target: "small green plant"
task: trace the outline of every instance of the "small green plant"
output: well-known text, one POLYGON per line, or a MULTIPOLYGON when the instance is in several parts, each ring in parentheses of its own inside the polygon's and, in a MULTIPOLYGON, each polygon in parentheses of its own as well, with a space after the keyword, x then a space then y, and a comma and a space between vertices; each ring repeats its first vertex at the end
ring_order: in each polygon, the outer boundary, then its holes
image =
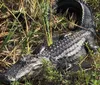
POLYGON ((19 85, 20 83, 16 81, 17 82, 12 82, 11 85, 19 85))
POLYGON ((64 79, 62 74, 54 68, 54 67, 50 61, 43 60, 43 70, 44 68, 43 72, 44 74, 43 75, 46 81, 53 84, 59 84, 68 85, 69 81, 68 83, 68 80, 64 79))

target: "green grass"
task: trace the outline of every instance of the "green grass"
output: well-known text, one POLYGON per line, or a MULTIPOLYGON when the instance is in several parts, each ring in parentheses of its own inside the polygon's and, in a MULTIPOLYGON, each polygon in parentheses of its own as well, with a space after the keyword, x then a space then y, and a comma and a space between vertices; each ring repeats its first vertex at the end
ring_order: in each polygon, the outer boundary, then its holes
MULTIPOLYGON (((5 71, 5 67, 6 69, 8 68, 12 65, 16 63, 21 56, 25 54, 29 54, 39 45, 45 41, 47 42, 48 46, 49 46, 53 43, 52 36, 68 32, 67 26, 68 24, 68 22, 65 17, 59 14, 60 15, 54 15, 51 7, 51 3, 53 3, 53 1, 51 0, 51 2, 48 0, 31 0, 27 1, 21 0, 1 0, 0 3, 0 20, 1 18, 0 25, 0 72, 1 72, 5 71), (48 14, 48 11, 50 11, 50 14, 48 14), (47 17, 50 15, 50 18, 47 17), (50 10, 47 9, 51 8, 50 10), (23 15, 22 16, 22 17, 19 16, 23 15), (18 19, 22 18, 21 19, 21 20, 18 19), (30 20, 31 18, 31 22, 30 20)), ((78 76, 74 78, 74 84, 77 85, 100 85, 100 55, 92 55, 93 63, 93 69, 88 71, 81 69, 82 70, 74 73, 66 72, 65 71, 65 76, 71 76, 76 75, 78 76)), ((12 85, 36 85, 36 83, 39 85, 47 85, 52 82, 55 85, 59 84, 62 85, 70 85, 72 82, 70 80, 66 80, 66 78, 63 78, 61 74, 56 70, 53 67, 50 63, 51 62, 44 61, 44 70, 43 79, 37 80, 39 81, 33 80, 34 81, 26 80, 25 79, 25 83, 15 82, 12 83, 12 85)), ((97 37, 100 37, 100 33, 99 35, 100 29, 100 7, 99 3, 100 4, 99 0, 86 0, 87 2, 91 7, 93 9, 94 19, 96 23, 96 31, 97 31, 99 36, 97 37)), ((100 41, 98 38, 98 42, 100 46, 100 41)))

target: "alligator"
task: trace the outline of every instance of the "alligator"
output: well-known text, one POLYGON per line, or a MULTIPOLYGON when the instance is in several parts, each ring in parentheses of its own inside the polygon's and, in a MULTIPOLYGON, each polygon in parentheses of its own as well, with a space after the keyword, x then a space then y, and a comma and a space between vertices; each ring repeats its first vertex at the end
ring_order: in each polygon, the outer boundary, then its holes
POLYGON ((78 64, 81 56, 84 58, 85 58, 85 57, 88 53, 87 48, 85 44, 88 43, 89 46, 91 50, 93 50, 94 53, 96 53, 98 49, 98 46, 95 45, 95 39, 93 31, 94 29, 90 28, 93 30, 91 31, 83 30, 81 29, 80 31, 72 33, 71 35, 71 33, 66 35, 62 38, 57 41, 56 41, 50 46, 42 46, 41 50, 40 51, 37 55, 27 55, 23 57, 14 65, 9 69, 8 69, 6 73, 4 73, 4 76, 5 80, 10 82, 11 81, 15 81, 19 79, 28 74, 32 74, 30 75, 33 76, 39 73, 42 69, 43 63, 42 65, 42 60, 44 59, 51 62, 56 69, 59 70, 66 70, 66 71, 70 70, 74 66, 78 64))
MULTIPOLYGON (((95 42, 96 33, 95 30, 95 26, 91 12, 89 8, 84 3, 79 0, 68 0, 70 2, 67 2, 67 0, 64 0, 62 2, 59 1, 58 3, 57 1, 58 7, 56 7, 57 13, 61 12, 59 10, 65 11, 67 8, 71 6, 74 8, 73 6, 75 6, 77 8, 81 9, 79 13, 78 11, 79 16, 79 21, 78 25, 82 26, 82 28, 80 27, 76 27, 79 28, 77 31, 74 31, 68 34, 62 36, 61 35, 59 39, 53 41, 55 42, 50 46, 44 45, 42 45, 38 53, 34 55, 30 54, 23 57, 15 64, 3 74, 0 74, 0 78, 4 80, 2 81, 9 81, 7 82, 15 81, 19 80, 19 79, 28 74, 29 74, 34 77, 34 75, 39 74, 39 72, 41 72, 43 65, 43 64, 42 60, 44 59, 51 62, 56 69, 60 71, 63 70, 69 71, 70 70, 74 68, 74 65, 77 65, 79 63, 81 55, 83 58, 88 54, 89 54, 87 47, 85 44, 87 43, 88 44, 90 49, 93 50, 94 53, 96 53, 98 49, 98 47, 95 42), (75 4, 71 3, 74 2, 75 2, 75 4), (68 7, 65 7, 67 6, 68 4, 68 7), (60 4, 61 2, 62 4, 60 4), (80 7, 77 7, 78 6, 80 7)), ((76 11, 77 11, 77 10, 73 10, 76 11)), ((71 9, 72 11, 72 8, 71 9)))

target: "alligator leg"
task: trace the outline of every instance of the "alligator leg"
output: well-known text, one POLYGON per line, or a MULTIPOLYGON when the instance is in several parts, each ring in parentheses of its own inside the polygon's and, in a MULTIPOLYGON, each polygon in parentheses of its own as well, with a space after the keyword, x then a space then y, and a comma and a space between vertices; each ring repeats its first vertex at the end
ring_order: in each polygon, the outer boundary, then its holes
POLYGON ((87 41, 89 45, 90 49, 91 49, 95 52, 94 53, 98 52, 99 45, 98 47, 96 44, 96 40, 93 33, 90 32, 90 34, 87 38, 87 41))

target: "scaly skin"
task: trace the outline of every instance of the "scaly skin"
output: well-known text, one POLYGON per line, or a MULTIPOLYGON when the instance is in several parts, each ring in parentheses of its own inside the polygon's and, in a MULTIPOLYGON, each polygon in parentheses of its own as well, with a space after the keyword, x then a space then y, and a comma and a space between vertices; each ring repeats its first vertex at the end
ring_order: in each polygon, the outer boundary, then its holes
POLYGON ((97 51, 98 46, 96 46, 94 40, 95 36, 94 25, 95 27, 93 20, 92 15, 88 7, 82 2, 80 0, 62 0, 62 2, 58 1, 57 3, 57 7, 56 9, 58 14, 62 9, 65 12, 68 7, 66 7, 68 2, 68 4, 74 3, 74 4, 70 5, 77 8, 77 3, 78 5, 78 9, 80 6, 80 10, 79 14, 80 14, 78 21, 79 21, 79 25, 88 29, 81 30, 83 29, 81 29, 76 32, 70 34, 64 35, 62 39, 58 40, 56 40, 50 47, 46 46, 48 45, 42 46, 42 48, 39 52, 35 57, 32 55, 27 55, 23 57, 14 65, 9 69, 8 69, 6 73, 2 74, 0 74, 0 78, 1 78, 9 82, 11 81, 15 81, 21 78, 29 73, 34 76, 34 75, 39 73, 42 69, 42 60, 43 58, 51 62, 55 67, 55 68, 59 70, 59 71, 63 69, 65 70, 69 70, 74 67, 73 66, 78 64, 80 56, 82 56, 84 58, 88 53, 86 49, 85 43, 88 43, 89 47, 95 52, 97 51), (75 1, 75 3, 73 2, 75 1))
POLYGON ((88 28, 95 27, 95 26, 92 13, 91 14, 91 10, 88 5, 83 2, 83 0, 55 0, 55 4, 54 2, 53 7, 54 8, 57 14, 60 13, 65 13, 67 9, 68 10, 71 10, 76 13, 78 17, 77 16, 78 20, 77 18, 78 24, 78 25, 83 27, 87 29, 88 28))
POLYGON ((92 49, 95 53, 97 50, 98 46, 95 45, 94 35, 93 32, 85 30, 81 30, 77 32, 75 32, 73 33, 68 35, 68 34, 63 37, 63 38, 59 40, 54 42, 50 47, 46 46, 43 46, 39 53, 34 57, 33 55, 27 55, 24 57, 23 57, 14 65, 4 74, 6 78, 6 80, 11 81, 15 81, 21 78, 29 73, 33 75, 31 76, 34 76, 34 74, 38 74, 42 69, 42 59, 44 59, 51 62, 55 67, 56 69, 61 70, 61 69, 65 70, 69 70, 74 67, 73 66, 78 64, 79 60, 79 59, 82 55, 83 59, 88 53, 86 50, 85 42, 86 44, 87 42, 91 50, 92 49))

